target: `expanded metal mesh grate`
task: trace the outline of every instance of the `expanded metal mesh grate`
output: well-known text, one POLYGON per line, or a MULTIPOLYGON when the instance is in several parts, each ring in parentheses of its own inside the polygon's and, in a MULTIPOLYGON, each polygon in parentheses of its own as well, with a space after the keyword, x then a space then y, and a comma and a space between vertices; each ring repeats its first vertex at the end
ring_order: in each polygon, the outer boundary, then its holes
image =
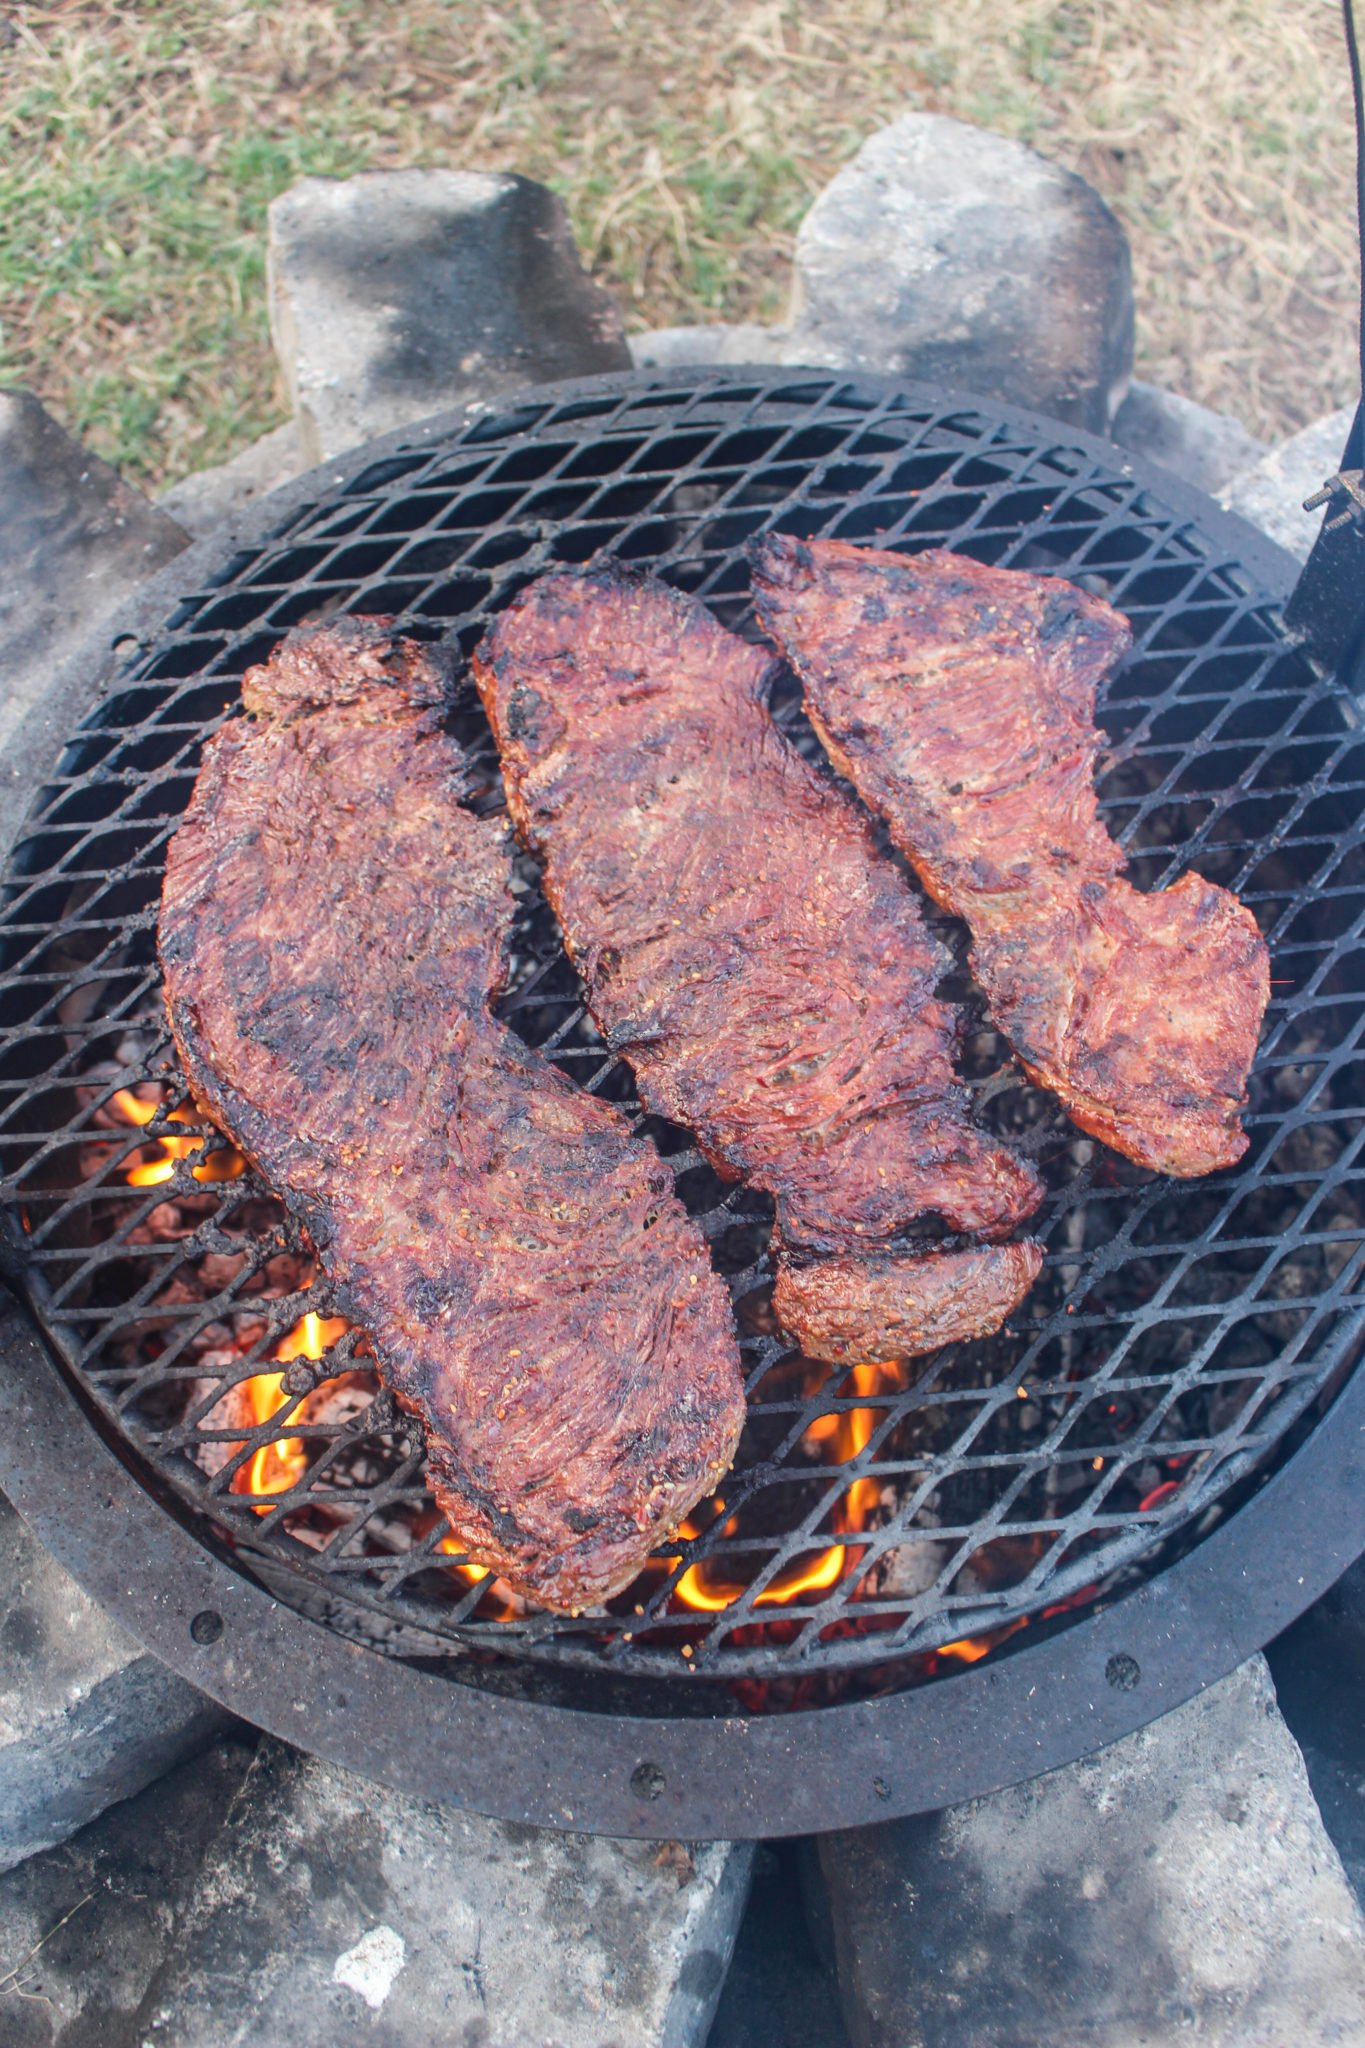
MULTIPOLYGON (((325 1590, 332 1618, 363 1633, 385 1615, 427 1641, 616 1671, 749 1677, 877 1663, 921 1653, 966 1659, 1020 1621, 1075 1606, 1205 1523, 1234 1482, 1270 1468, 1292 1424, 1353 1358, 1362 1301, 1365 753, 1351 702, 1298 658, 1216 522, 1193 522, 1088 450, 988 411, 823 375, 684 374, 551 395, 377 460, 324 497, 275 514, 138 649, 67 749, 15 855, 0 923, 0 1183, 19 1282, 72 1372, 145 1471, 286 1592, 325 1590), (1140 887, 1160 887, 1191 865, 1245 897, 1271 942, 1275 980, 1240 1168, 1198 1183, 1159 1180, 1079 1135, 979 1017, 964 1056, 982 1117, 1035 1155, 1049 1184, 1044 1275, 1005 1333, 896 1368, 827 1369, 791 1355, 771 1325, 765 1203, 719 1182, 681 1133, 647 1119, 733 1288, 748 1378, 749 1426, 722 1494, 610 1610, 573 1620, 528 1610, 459 1566, 424 1481, 420 1441, 373 1379, 356 1333, 304 1323, 330 1309, 308 1247, 273 1198, 188 1105, 162 1012, 153 943, 165 846, 191 788, 203 740, 236 706, 241 675, 290 626, 343 611, 396 613, 413 634, 475 646, 489 617, 542 569, 607 550, 702 595, 729 625, 752 634, 742 543, 769 528, 901 546, 951 545, 988 562, 1070 574, 1129 614, 1136 643, 1100 710, 1113 745, 1101 796, 1140 887)), ((506 1019, 584 1085, 635 1110, 628 1073, 595 1038, 528 863, 506 1019)), ((499 803, 496 756, 469 690, 455 722, 499 803)), ((800 745, 814 747, 789 689, 777 712, 800 745)), ((964 935, 933 915, 961 961, 964 935)))

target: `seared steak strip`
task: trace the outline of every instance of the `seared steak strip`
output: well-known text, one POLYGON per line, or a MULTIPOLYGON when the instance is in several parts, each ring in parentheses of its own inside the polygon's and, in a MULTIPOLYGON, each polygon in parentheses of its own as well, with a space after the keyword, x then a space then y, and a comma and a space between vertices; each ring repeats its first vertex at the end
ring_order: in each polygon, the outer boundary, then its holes
MULTIPOLYGON (((971 1124, 952 1065, 956 1014, 933 994, 948 959, 924 926, 913 896, 852 805, 783 739, 765 709, 772 657, 726 633, 703 606, 659 583, 607 569, 542 577, 499 618, 475 659, 474 672, 501 750, 509 805, 526 841, 545 861, 545 886, 602 1034, 632 1065, 646 1106, 694 1130, 705 1154, 727 1178, 743 1174, 776 1197, 779 1249, 805 1256, 878 1247, 936 1214, 955 1232, 1002 1236, 1037 1206, 1041 1191, 1031 1168, 971 1124)), ((1013 1269, 995 1298, 980 1290, 973 1329, 995 1326, 1020 1295, 1013 1269)), ((816 1346, 792 1289, 791 1336, 816 1346)), ((880 1308, 865 1320, 869 1346, 883 1338, 880 1308)), ((915 1260, 900 1267, 908 1298, 917 1287, 915 1260)), ((857 1259, 844 1258, 845 1286, 856 1294, 857 1259)), ((918 1326, 909 1298, 900 1326, 918 1326)))
POLYGON ((932 896, 971 925, 975 976, 1029 1074, 1056 1092, 1076 1124, 1147 1167, 1174 1175, 1197 1176, 1237 1161, 1248 1143, 1239 1118, 1269 990, 1267 950, 1251 912, 1231 893, 1189 872, 1168 890, 1142 895, 1121 877, 1125 858, 1100 821, 1092 776, 1105 737, 1094 726, 1096 686, 1131 644, 1126 620, 1101 600, 1056 579, 1000 569, 939 550, 909 558, 834 541, 800 542, 778 535, 756 548, 754 577, 760 620, 791 659, 804 685, 809 713, 835 764, 886 822, 932 896))
POLYGON ((841 1364, 902 1358, 934 1350, 948 1342, 990 1332, 999 1325, 1001 1301, 1014 1305, 1030 1290, 1042 1266, 1042 1247, 1027 1240, 1018 1243, 992 1244, 928 1256, 883 1252, 780 1265, 773 1297, 774 1310, 783 1328, 800 1328, 807 1355, 841 1364))
POLYGON ((304 1220, 343 1311, 367 1332, 383 1379, 426 1431, 430 1485, 467 1554, 546 1607, 576 1611, 619 1590, 731 1464, 744 1416, 743 1390, 726 1294, 659 1158, 631 1137, 621 1113, 578 1090, 492 1018, 513 913, 506 832, 461 807, 463 756, 440 729, 441 677, 418 644, 390 639, 383 621, 354 619, 293 634, 244 683, 249 719, 228 724, 210 743, 185 817, 168 850, 159 942, 172 1028, 194 1095, 304 1220))

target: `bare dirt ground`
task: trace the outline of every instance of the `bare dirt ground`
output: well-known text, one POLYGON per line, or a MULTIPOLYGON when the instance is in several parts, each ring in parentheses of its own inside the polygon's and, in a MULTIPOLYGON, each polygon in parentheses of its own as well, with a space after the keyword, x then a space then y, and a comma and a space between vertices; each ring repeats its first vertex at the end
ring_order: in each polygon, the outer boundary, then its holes
POLYGON ((284 416, 264 318, 265 207, 294 177, 416 164, 523 170, 564 194, 584 256, 639 328, 681 321, 781 317, 795 226, 815 193, 878 125, 908 108, 938 110, 1018 136, 1091 179, 1124 223, 1135 250, 1139 373, 1234 414, 1274 438, 1356 396, 1356 255, 1348 74, 1333 0, 794 0, 542 0, 495 7, 431 0, 65 0, 0 6, 0 382, 27 384, 101 451, 152 486, 224 457, 284 416))

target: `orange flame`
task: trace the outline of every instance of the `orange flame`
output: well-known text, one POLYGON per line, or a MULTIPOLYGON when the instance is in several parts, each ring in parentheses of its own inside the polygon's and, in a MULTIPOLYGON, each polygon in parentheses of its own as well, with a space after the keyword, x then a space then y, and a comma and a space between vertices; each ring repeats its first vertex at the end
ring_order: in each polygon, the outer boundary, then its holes
POLYGON ((981 1636, 965 1638, 940 1646, 934 1654, 941 1658, 949 1658, 968 1665, 978 1662, 1010 1636, 1028 1625, 1027 1617, 1021 1617, 1008 1624, 981 1636))
MULTIPOLYGON (((524 1612, 525 1604, 501 1578, 494 1578, 488 1568, 464 1562, 447 1567, 453 1574, 472 1586, 482 1586, 484 1590, 479 1611, 499 1620, 511 1619, 524 1612)), ((448 1555, 461 1552, 465 1546, 451 1534, 447 1534, 435 1546, 437 1552, 448 1555)))
POLYGON ((988 1654, 993 1645, 993 1638, 987 1636, 961 1639, 941 1646, 937 1654, 942 1657, 954 1659, 968 1665, 973 1664, 988 1654))
MULTIPOLYGON (((257 1495, 285 1491, 297 1483, 308 1469, 307 1449, 301 1440, 292 1437, 263 1445, 233 1478, 232 1490, 257 1495)), ((321 1359, 327 1351, 351 1326, 342 1318, 323 1318, 310 1311, 281 1341, 274 1356, 283 1365, 301 1356, 314 1360, 321 1359)), ((256 1374, 242 1385, 255 1425, 267 1421, 292 1399, 297 1401, 297 1413, 304 1413, 309 1396, 291 1397, 285 1390, 283 1373, 256 1374)), ((269 1513, 268 1506, 258 1506, 258 1513, 269 1513)))
MULTIPOLYGON (((756 1596, 753 1606, 782 1605, 827 1591, 859 1566, 863 1548, 836 1543, 790 1565, 756 1596)), ((847 1463, 866 1449, 880 1418, 880 1410, 857 1408, 819 1416, 804 1433, 803 1444, 818 1451, 822 1463, 833 1465, 847 1463)), ((684 1572, 673 1592, 678 1603, 696 1612, 722 1613, 744 1594, 744 1583, 715 1578, 713 1566, 704 1559, 684 1572)), ((866 1529, 880 1500, 880 1486, 874 1477, 858 1478, 835 1506, 832 1519, 837 1533, 848 1536, 866 1529)), ((851 1368, 841 1392, 866 1398, 894 1390, 901 1383, 898 1366, 867 1361, 851 1368)), ((689 1521, 679 1531, 691 1540, 701 1532, 689 1521)))
MULTIPOLYGON (((130 1166, 124 1174, 128 1184, 138 1188, 158 1185, 172 1179, 177 1162, 203 1150, 208 1141, 206 1136, 198 1133, 182 1137, 177 1135, 160 1136, 156 1141, 161 1149, 159 1157, 130 1166)), ((201 1182, 218 1182, 238 1178, 245 1170, 245 1160, 234 1148, 223 1148, 212 1153, 191 1169, 194 1178, 201 1182)), ((163 1104, 146 1102, 125 1088, 117 1090, 111 1099, 113 1105, 132 1125, 143 1126, 151 1122, 163 1104)), ((190 1121, 182 1110, 171 1111, 170 1121, 185 1123, 190 1121)))

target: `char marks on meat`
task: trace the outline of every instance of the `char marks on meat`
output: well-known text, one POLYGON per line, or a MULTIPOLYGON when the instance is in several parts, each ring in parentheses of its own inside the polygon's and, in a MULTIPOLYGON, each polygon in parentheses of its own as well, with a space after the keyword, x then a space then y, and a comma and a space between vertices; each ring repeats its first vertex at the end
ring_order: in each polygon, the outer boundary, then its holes
MULTIPOLYGON (((1042 1190, 1031 1168, 972 1124, 953 1066, 957 1014, 933 994, 948 958, 926 929, 912 893, 854 806, 783 738, 765 708, 772 657, 727 633, 701 604, 657 582, 606 568, 540 578, 499 618, 475 659, 475 675, 501 750, 510 808, 527 842, 545 861, 545 886, 600 1030, 633 1067, 645 1105, 695 1132, 705 1154, 727 1178, 743 1174, 776 1198, 779 1254, 837 1254, 850 1311, 857 1309, 859 1254, 937 1215, 952 1231, 1002 1237, 1037 1206, 1042 1190)), ((995 1328, 1020 1295, 1012 1268, 1007 1290, 977 1289, 978 1329, 995 1328)), ((905 1291, 897 1327, 914 1330, 918 1261, 908 1256, 896 1267, 905 1291)), ((789 1333, 804 1344, 803 1287, 789 1284, 789 1333)), ((862 1318, 869 1347, 884 1340, 882 1293, 862 1318)))
POLYGON ((382 621, 354 619, 294 634, 244 682, 249 719, 232 722, 210 742, 186 815, 169 849, 159 933, 172 1028, 195 1096, 306 1222, 343 1311, 367 1332, 383 1379, 426 1430, 429 1480, 460 1548, 544 1606, 575 1611, 619 1590, 731 1463, 744 1417, 742 1383, 726 1294, 659 1158, 632 1137, 620 1112, 577 1089, 492 1018, 513 911, 506 830, 461 808, 463 756, 439 726, 442 679, 419 645, 391 639, 382 621))
POLYGON ((971 925, 975 976, 1030 1075, 1056 1092, 1076 1124, 1152 1170, 1193 1177, 1236 1162, 1247 1147, 1240 1117, 1269 991, 1267 949, 1250 911, 1231 893, 1189 872, 1168 890, 1143 895, 1121 877, 1125 859, 1099 819, 1093 773, 1104 739, 1093 723, 1097 686, 1131 644, 1126 621, 1105 602, 1057 579, 992 568, 941 550, 908 558, 840 542, 769 537, 754 550, 758 616, 800 674, 810 715, 835 764, 886 822, 932 896, 971 925))

